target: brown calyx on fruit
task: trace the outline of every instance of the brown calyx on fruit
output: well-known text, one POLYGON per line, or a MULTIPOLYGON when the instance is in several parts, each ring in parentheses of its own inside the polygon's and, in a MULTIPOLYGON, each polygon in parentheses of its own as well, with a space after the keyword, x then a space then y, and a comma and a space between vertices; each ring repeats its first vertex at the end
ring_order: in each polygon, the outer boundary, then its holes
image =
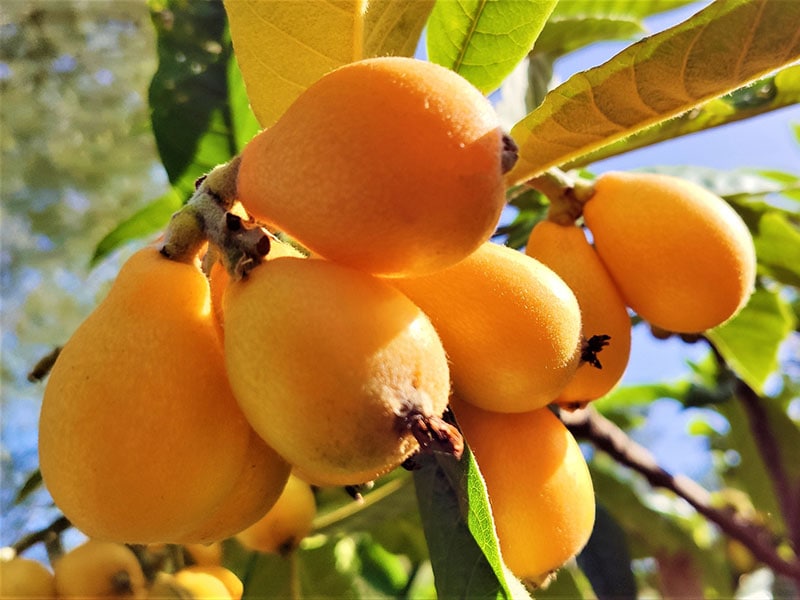
POLYGON ((460 459, 463 453, 464 441, 460 431, 453 425, 438 416, 427 416, 415 408, 411 408, 397 417, 397 429, 402 432, 407 431, 411 433, 419 444, 421 452, 431 453, 436 452, 448 454, 460 459))
POLYGON ((602 351, 602 349, 610 344, 611 336, 604 334, 594 335, 587 339, 584 338, 581 349, 581 361, 585 362, 598 369, 602 369, 602 365, 597 355, 602 351))
POLYGON ((518 147, 509 134, 504 133, 502 139, 503 147, 501 153, 501 172, 504 174, 510 172, 517 162, 519 157, 518 147))

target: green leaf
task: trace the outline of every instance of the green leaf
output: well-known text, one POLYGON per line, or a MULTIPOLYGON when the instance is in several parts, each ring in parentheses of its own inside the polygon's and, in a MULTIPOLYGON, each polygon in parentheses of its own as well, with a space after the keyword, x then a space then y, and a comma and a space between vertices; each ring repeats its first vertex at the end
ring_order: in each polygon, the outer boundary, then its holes
POLYGON ((17 493, 14 499, 14 504, 17 505, 25 501, 28 497, 42 486, 43 482, 41 471, 37 468, 29 475, 17 493))
POLYGON ((152 234, 166 227, 172 214, 179 209, 182 204, 182 199, 175 190, 171 190, 122 221, 98 243, 90 260, 90 266, 94 267, 112 252, 128 242, 139 239, 152 234))
POLYGON ((666 382, 661 383, 630 385, 620 387, 594 402, 593 406, 603 413, 614 411, 629 412, 633 409, 645 407, 654 401, 663 398, 681 399, 689 392, 690 384, 687 380, 671 383, 666 382))
POLYGON ((731 368, 737 375, 759 394, 764 394, 764 386, 768 379, 778 368, 778 351, 780 346, 795 326, 795 319, 789 304, 779 293, 760 288, 753 293, 748 303, 734 318, 720 326, 710 330, 706 334, 731 368))
POLYGON ((618 0, 614 2, 598 2, 594 0, 568 0, 557 4, 534 46, 533 53, 545 53, 554 58, 599 41, 630 39, 644 32, 645 27, 642 18, 687 4, 694 0, 618 0))
MULTIPOLYGON (((561 17, 554 13, 553 17, 549 20, 534 45, 533 52, 537 54, 547 54, 555 58, 593 43, 603 40, 620 40, 631 39, 645 31, 641 20, 625 16, 613 17, 605 17, 593 15, 561 17)), ((561 2, 559 6, 572 4, 572 2, 561 2)))
POLYGON ((615 597, 636 598, 637 588, 631 567, 631 559, 625 532, 603 505, 597 503, 594 529, 586 545, 577 557, 577 563, 590 581, 593 589, 599 598, 615 597))
POLYGON ((186 2, 179 0, 151 0, 151 15, 156 28, 159 65, 149 88, 152 126, 160 156, 172 185, 188 197, 194 191, 194 181, 217 165, 230 159, 237 151, 232 127, 228 93, 228 64, 231 57, 231 48, 226 39, 225 14, 220 0, 201 2, 186 2))
POLYGON ((669 506, 669 497, 660 492, 651 491, 646 498, 633 489, 644 489, 636 482, 622 479, 619 466, 605 455, 595 457, 590 466, 598 503, 602 504, 610 515, 625 532, 631 555, 634 559, 662 555, 673 555, 687 551, 692 560, 701 570, 708 597, 732 598, 729 567, 721 550, 722 539, 707 536, 703 530, 707 525, 704 519, 692 519, 655 508, 669 506), (653 503, 647 500, 653 498, 653 503))
POLYGON ((714 3, 681 24, 633 44, 602 65, 577 74, 549 93, 541 105, 512 128, 511 135, 520 147, 520 158, 508 177, 509 183, 520 183, 553 166, 561 165, 639 131, 676 116, 791 63, 800 57, 800 38, 797 34, 800 17, 800 3, 777 0, 728 0, 714 3))
POLYGON ((558 0, 539 0, 535 2, 520 2, 516 0, 444 0, 436 3, 427 23, 427 50, 429 60, 449 68, 459 73, 484 93, 488 93, 498 88, 504 79, 528 53, 558 0))
POLYGON ((758 231, 754 238, 760 272, 786 284, 800 287, 800 230, 786 215, 773 211, 764 213, 758 224, 758 231))
POLYGON ((361 564, 360 575, 376 590, 391 597, 397 597, 408 586, 410 573, 402 558, 388 551, 373 540, 366 537, 358 540, 357 547, 358 556, 361 564))
POLYGON ((391 0, 332 0, 325 2, 310 2, 306 0, 282 0, 278 3, 259 0, 226 0, 225 4, 237 60, 242 71, 251 105, 261 125, 267 127, 274 123, 301 92, 327 72, 347 63, 367 57, 390 55, 412 56, 427 18, 433 5, 433 0, 416 0, 412 2, 398 2, 391 0))
POLYGON ((529 597, 522 584, 508 574, 501 560, 488 499, 482 477, 471 452, 466 448, 460 461, 448 456, 423 457, 420 468, 413 473, 421 516, 436 580, 436 588, 439 598, 483 598, 517 600, 529 597))
POLYGON ((782 108, 800 103, 800 66, 791 66, 782 70, 775 75, 760 80, 724 96, 712 100, 670 120, 664 121, 567 162, 563 168, 575 168, 653 144, 750 118, 782 108))
POLYGON ((232 56, 228 63, 228 78, 227 82, 231 120, 234 142, 237 152, 241 152, 245 145, 260 131, 261 127, 250 106, 243 78, 236 59, 232 56))
POLYGON ((304 540, 299 549, 288 556, 283 556, 247 551, 233 539, 226 542, 224 550, 225 565, 237 575, 244 585, 243 600, 262 600, 266 598, 364 598, 374 599, 384 598, 371 588, 368 594, 362 592, 363 582, 359 576, 361 564, 358 554, 356 541, 350 537, 332 537, 318 536, 304 540))
MULTIPOLYGON (((782 534, 785 530, 785 525, 773 483, 769 475, 770 471, 755 443, 748 417, 740 402, 732 401, 718 406, 717 409, 728 421, 730 428, 724 439, 724 451, 733 450, 738 458, 738 463, 723 472, 726 485, 744 492, 749 496, 753 505, 765 519, 769 528, 777 534, 782 534)), ((719 446, 721 442, 716 442, 714 446, 719 446)))

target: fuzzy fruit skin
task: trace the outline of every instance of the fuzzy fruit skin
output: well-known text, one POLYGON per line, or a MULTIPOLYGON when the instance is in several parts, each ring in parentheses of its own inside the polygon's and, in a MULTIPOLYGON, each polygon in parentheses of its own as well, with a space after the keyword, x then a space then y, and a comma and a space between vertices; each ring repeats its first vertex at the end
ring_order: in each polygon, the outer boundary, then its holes
POLYGON ((196 266, 167 260, 152 246, 136 253, 125 263, 105 299, 76 330, 63 349, 49 377, 42 405, 39 427, 39 459, 44 482, 58 506, 77 528, 93 538, 130 543, 175 542, 209 513, 231 489, 243 466, 250 428, 234 398, 227 381, 222 350, 213 322, 207 280, 196 266))
POLYGON ((182 543, 205 544, 226 539, 243 530, 255 522, 269 510, 279 498, 290 475, 291 467, 277 452, 267 445, 256 432, 251 430, 243 468, 231 490, 203 521, 191 532, 181 536, 182 543))
POLYGON ((578 367, 581 332, 580 309, 572 291, 554 272, 538 261, 510 248, 487 242, 467 258, 452 267, 424 277, 389 280, 428 315, 439 333, 450 360, 454 388, 461 398, 489 410, 508 412, 525 412, 545 405, 554 400, 572 377, 578 367))
POLYGON ((229 284, 224 298, 226 363, 233 390, 250 423, 263 439, 313 483, 321 485, 346 485, 366 482, 396 466, 419 447, 410 432, 397 430, 397 416, 412 407, 427 416, 440 416, 446 407, 449 390, 449 371, 443 347, 428 318, 410 300, 384 282, 369 275, 324 260, 283 257, 262 263, 245 279, 229 284))
POLYGON ((273 507, 259 520, 236 536, 237 540, 248 549, 266 553, 282 554, 297 547, 300 541, 311 533, 313 520, 316 515, 316 500, 310 485, 293 474, 289 479, 283 492, 273 507))
POLYGON ((259 134, 244 148, 238 176, 239 198, 250 214, 297 239, 304 246, 327 259, 375 274, 397 276, 428 273, 456 263, 490 237, 496 226, 505 202, 501 163, 504 136, 493 108, 478 90, 455 72, 429 62, 405 57, 381 57, 352 62, 325 75, 305 90, 273 126, 259 134))
POLYGON ((472 451, 484 478, 493 515, 502 557, 509 569, 521 580, 537 585, 581 550, 588 540, 594 524, 595 512, 594 490, 587 464, 575 439, 568 430, 547 407, 526 413, 513 414, 485 411, 457 398, 451 398, 451 406, 467 443, 472 451))
POLYGON ((599 334, 610 335, 609 343, 597 355, 603 369, 599 369, 583 361, 574 376, 555 400, 559 403, 567 405, 581 404, 600 398, 614 388, 624 374, 630 356, 631 342, 631 322, 624 303, 613 281, 580 227, 572 225, 565 226, 549 221, 541 221, 534 226, 527 242, 526 253, 549 267, 561 277, 574 293, 580 306, 584 339, 599 334))
POLYGON ((756 260, 752 238, 744 222, 725 201, 697 184, 671 176, 647 173, 608 172, 597 178, 594 195, 586 202, 583 212, 586 224, 592 232, 596 249, 628 305, 645 320, 668 331, 687 333, 700 332, 723 323, 739 311, 747 301, 754 287, 756 260))
POLYGON ((135 554, 125 545, 111 542, 104 542, 91 539, 72 549, 55 562, 54 569, 56 590, 59 598, 81 600, 88 598, 126 598, 141 599, 147 596, 144 574, 135 554))
POLYGON ((53 573, 44 565, 38 561, 28 558, 18 556, 8 560, 0 561, 0 600, 10 600, 16 598, 52 599, 56 597, 56 591, 53 573))

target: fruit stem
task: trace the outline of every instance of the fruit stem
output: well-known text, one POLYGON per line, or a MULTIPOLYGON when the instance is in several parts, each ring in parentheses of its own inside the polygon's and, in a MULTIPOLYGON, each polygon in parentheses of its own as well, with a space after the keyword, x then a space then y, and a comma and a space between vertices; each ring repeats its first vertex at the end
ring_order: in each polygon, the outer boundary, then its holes
POLYGON ((236 178, 240 161, 237 156, 229 162, 216 167, 207 175, 197 180, 195 192, 185 206, 172 216, 160 248, 160 253, 173 260, 190 263, 195 261, 202 248, 208 243, 211 255, 217 254, 233 279, 240 279, 261 262, 270 249, 272 234, 252 220, 246 221, 230 211, 236 199, 236 178))
POLYGON ((557 168, 551 168, 540 175, 526 182, 526 185, 538 191, 547 197, 550 202, 550 207, 547 217, 552 222, 565 226, 574 225, 576 220, 581 217, 584 203, 594 194, 593 182, 563 171, 557 168))

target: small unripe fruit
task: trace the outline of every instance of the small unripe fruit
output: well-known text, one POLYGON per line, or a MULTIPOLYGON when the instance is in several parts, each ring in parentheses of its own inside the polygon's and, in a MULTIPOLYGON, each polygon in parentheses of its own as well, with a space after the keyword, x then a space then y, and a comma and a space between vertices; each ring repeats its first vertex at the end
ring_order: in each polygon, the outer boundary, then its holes
POLYGON ((457 73, 430 62, 402 57, 379 57, 349 63, 323 76, 303 92, 274 125, 258 135, 243 149, 238 177, 239 198, 249 213, 289 235, 320 256, 374 274, 397 276, 428 273, 450 265, 465 257, 493 233, 505 203, 503 173, 504 158, 508 158, 508 145, 491 104, 480 92, 457 73))
POLYGON ((549 267, 561 277, 574 293, 580 307, 584 341, 601 334, 609 337, 606 344, 596 355, 597 363, 582 361, 574 376, 556 399, 558 403, 571 406, 583 404, 601 397, 610 391, 623 376, 630 356, 631 340, 631 322, 624 303, 613 281, 580 227, 572 225, 565 226, 549 221, 541 221, 534 226, 527 242, 526 253, 549 267))
POLYGON ((44 565, 38 561, 28 558, 18 556, 8 560, 0 560, 0 600, 11 600, 16 598, 43 599, 54 599, 56 595, 55 583, 53 573, 44 565))
POLYGON ((129 598, 138 599, 147 597, 144 574, 136 556, 127 546, 117 543, 88 540, 65 554, 56 561, 54 566, 55 582, 58 597, 64 599, 84 600, 88 598, 129 598))
POLYGON ((572 291, 553 271, 538 261, 511 248, 487 242, 468 257, 454 266, 424 277, 389 280, 428 315, 439 333, 450 360, 454 388, 461 398, 487 409, 508 412, 523 412, 543 406, 554 400, 573 376, 578 365, 581 336, 580 309, 572 291))
POLYGON ((502 557, 509 569, 520 579, 535 586, 541 585, 551 574, 581 550, 588 540, 593 528, 595 513, 594 490, 586 462, 576 441, 568 430, 547 407, 530 412, 513 414, 486 411, 452 397, 451 404, 458 423, 483 475, 491 507, 502 557))
POLYGON ((237 535, 236 539, 249 549, 267 553, 283 554, 295 548, 303 538, 311 532, 313 520, 316 515, 316 501, 310 485, 295 475, 292 475, 277 502, 261 519, 237 535))
POLYGON ((583 216, 592 233, 596 249, 628 305, 645 320, 668 331, 683 333, 696 333, 717 326, 735 315, 746 303, 754 287, 756 260, 753 241, 745 223, 725 201, 699 185, 676 177, 649 173, 608 172, 597 178, 594 195, 584 205, 583 216))

